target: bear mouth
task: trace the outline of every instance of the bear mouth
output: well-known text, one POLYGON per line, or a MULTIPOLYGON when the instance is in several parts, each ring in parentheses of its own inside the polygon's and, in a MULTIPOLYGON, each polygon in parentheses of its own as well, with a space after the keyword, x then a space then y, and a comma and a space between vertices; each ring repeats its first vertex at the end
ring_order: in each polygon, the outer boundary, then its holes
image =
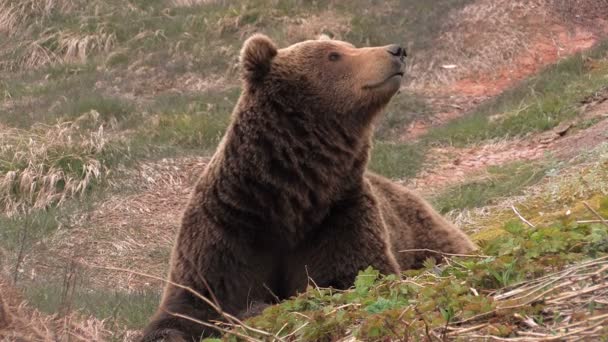
POLYGON ((377 88, 383 85, 395 77, 397 77, 401 78, 404 76, 404 72, 403 71, 399 71, 399 72, 394 73, 382 81, 372 84, 363 86, 363 89, 370 89, 377 88))

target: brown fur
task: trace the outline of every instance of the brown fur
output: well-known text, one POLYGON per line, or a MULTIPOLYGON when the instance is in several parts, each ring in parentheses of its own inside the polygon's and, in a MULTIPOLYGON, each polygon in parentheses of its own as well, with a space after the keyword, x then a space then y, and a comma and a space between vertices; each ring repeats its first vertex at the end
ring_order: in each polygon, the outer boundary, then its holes
MULTIPOLYGON (((185 213, 172 256, 170 279, 210 297, 205 279, 225 311, 233 314, 244 313, 251 303, 271 303, 291 296, 305 289, 309 276, 321 287, 348 288, 359 271, 371 265, 385 274, 419 266, 428 253, 398 253, 402 249, 425 248, 451 253, 465 253, 475 248, 465 235, 447 222, 424 201, 404 188, 382 177, 365 172, 372 137, 373 120, 399 88, 404 55, 396 46, 357 49, 347 43, 328 40, 307 41, 279 50, 266 36, 256 35, 246 41, 241 54, 244 88, 232 116, 232 122, 214 156, 197 184, 185 213)), ((169 285, 165 289, 160 308, 145 331, 144 341, 189 341, 215 332, 167 313, 175 312, 205 321, 220 318, 216 312, 186 291, 169 285)))

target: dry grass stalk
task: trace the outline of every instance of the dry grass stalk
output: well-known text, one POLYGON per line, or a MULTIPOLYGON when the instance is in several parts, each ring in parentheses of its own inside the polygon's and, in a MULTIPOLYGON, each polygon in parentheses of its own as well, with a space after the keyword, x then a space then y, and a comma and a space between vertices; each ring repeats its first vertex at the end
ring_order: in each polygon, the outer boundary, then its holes
POLYGON ((78 3, 78 0, 27 0, 23 1, 5 0, 0 0, 0 34, 4 34, 8 37, 13 36, 18 36, 14 43, 6 45, 0 52, 3 58, 0 64, 0 69, 11 70, 30 69, 53 64, 64 63, 85 62, 91 55, 110 52, 117 42, 116 36, 113 32, 102 25, 93 32, 78 31, 56 28, 47 18, 55 14, 67 14, 82 8, 83 3, 78 3), (36 32, 42 29, 43 31, 32 36, 32 32, 36 32))
POLYGON ((257 339, 250 336, 244 335, 237 331, 233 331, 225 329, 217 325, 211 324, 194 318, 189 316, 173 312, 165 311, 170 315, 191 321, 200 325, 214 329, 226 334, 230 335, 234 335, 243 339, 246 341, 255 342, 262 342, 262 340, 257 339))
POLYGON ((587 310, 595 303, 608 303, 608 257, 603 257, 576 265, 556 273, 528 282, 522 283, 506 292, 500 291, 493 296, 498 308, 493 312, 477 316, 478 320, 498 313, 507 314, 509 311, 531 305, 536 302, 542 301, 545 305, 542 322, 531 321, 535 324, 522 324, 515 333, 523 337, 513 338, 503 338, 495 336, 480 334, 477 332, 485 328, 487 324, 468 326, 462 323, 475 321, 469 320, 458 322, 459 328, 451 327, 450 335, 455 335, 461 338, 481 339, 503 341, 558 341, 592 340, 600 336, 608 325, 608 314, 605 309, 587 310))
POLYGON ((9 35, 15 34, 19 30, 23 28, 28 22, 30 18, 36 18, 48 17, 52 12, 69 13, 74 7, 74 0, 21 0, 17 1, 13 0, 0 0, 0 33, 5 33, 9 35))
POLYGON ((38 209, 62 202, 69 198, 82 195, 96 181, 101 179, 105 170, 101 157, 109 148, 103 124, 98 124, 96 130, 83 130, 79 128, 80 121, 88 119, 84 117, 76 121, 63 123, 50 126, 38 124, 29 130, 13 129, 6 129, 0 132, 0 208, 6 215, 13 215, 32 208, 38 209))
POLYGON ((516 208, 513 204, 511 207, 511 208, 513 211, 521 221, 532 228, 536 228, 534 224, 533 224, 521 215, 521 214, 516 208))
POLYGON ((599 222, 600 222, 606 226, 608 227, 608 220, 605 219, 594 209, 586 202, 583 202, 584 206, 596 217, 598 218, 599 222))
POLYGON ((176 7, 188 7, 200 5, 210 4, 218 2, 217 0, 171 0, 170 2, 171 6, 176 7))
POLYGON ((17 58, 5 63, 5 65, 0 65, 3 69, 12 70, 26 69, 28 70, 48 65, 67 63, 85 63, 89 57, 101 53, 107 53, 111 51, 116 44, 116 35, 101 28, 98 32, 92 33, 85 33, 69 31, 56 31, 49 29, 41 34, 39 38, 31 40, 27 40, 18 45, 13 51, 17 51, 24 50, 20 53, 16 53, 17 58))
POLYGON ((453 257, 462 257, 479 258, 486 259, 484 258, 489 258, 491 256, 483 255, 461 254, 459 254, 447 253, 430 249, 409 249, 405 250, 400 250, 399 253, 405 253, 412 252, 410 253, 421 252, 425 252, 437 254, 444 256, 453 257))

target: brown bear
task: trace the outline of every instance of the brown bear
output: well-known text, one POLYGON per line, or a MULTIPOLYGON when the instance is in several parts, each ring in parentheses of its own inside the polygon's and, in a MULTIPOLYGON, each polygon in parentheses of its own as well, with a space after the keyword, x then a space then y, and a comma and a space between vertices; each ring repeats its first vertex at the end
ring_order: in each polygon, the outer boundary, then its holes
MULTIPOLYGON (((405 65, 405 50, 398 45, 358 48, 344 42, 326 39, 306 41, 279 50, 267 36, 257 34, 245 41, 240 58, 244 88, 232 115, 232 121, 216 152, 198 182, 185 212, 172 255, 169 277, 172 282, 186 286, 217 302, 225 312, 235 315, 246 311, 251 303, 272 303, 291 296, 305 289, 310 278, 320 287, 349 288, 360 270, 372 266, 385 274, 398 273, 402 270, 419 267, 425 258, 438 256, 431 253, 399 253, 406 249, 427 249, 450 253, 467 253, 475 248, 465 234, 445 220, 423 200, 406 189, 381 176, 366 172, 372 137, 374 120, 400 87, 405 65)), ((165 289, 159 309, 144 332, 144 341, 191 341, 217 333, 191 319, 207 322, 220 319, 219 313, 186 289, 169 284, 165 289)))

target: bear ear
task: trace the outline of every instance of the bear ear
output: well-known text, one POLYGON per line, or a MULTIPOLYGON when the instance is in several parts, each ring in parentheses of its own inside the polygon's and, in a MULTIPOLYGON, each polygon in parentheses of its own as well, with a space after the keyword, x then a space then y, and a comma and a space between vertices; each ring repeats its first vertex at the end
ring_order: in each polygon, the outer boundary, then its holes
POLYGON ((318 36, 317 40, 325 41, 332 40, 332 36, 331 38, 328 34, 323 33, 318 36))
POLYGON ((271 39, 262 34, 255 34, 246 40, 241 51, 240 57, 240 61, 243 72, 244 78, 249 81, 260 81, 270 70, 272 60, 277 54, 277 47, 271 39))

